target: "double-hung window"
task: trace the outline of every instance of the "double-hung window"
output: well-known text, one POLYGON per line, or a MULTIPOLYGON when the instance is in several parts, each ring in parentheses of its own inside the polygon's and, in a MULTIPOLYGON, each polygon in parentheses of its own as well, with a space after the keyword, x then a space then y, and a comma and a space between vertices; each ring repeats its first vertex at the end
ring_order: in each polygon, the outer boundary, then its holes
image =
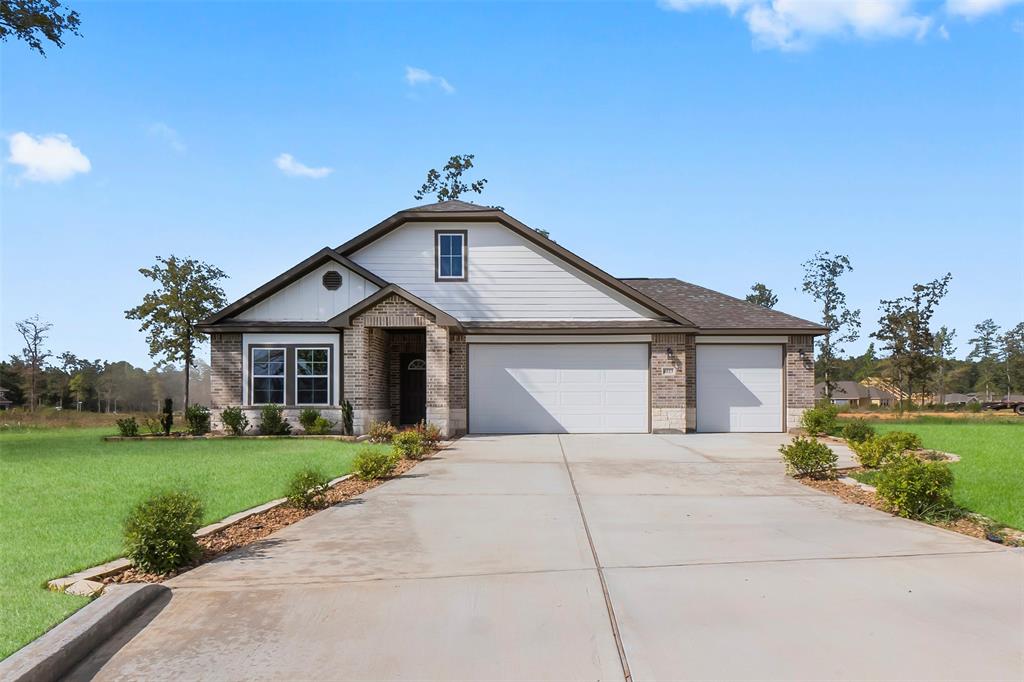
POLYGON ((440 231, 436 233, 436 248, 437 257, 436 268, 436 280, 466 281, 466 231, 444 232, 440 231))
POLYGON ((295 357, 296 371, 296 405, 317 405, 329 403, 329 350, 325 348, 297 348, 295 357))
POLYGON ((279 348, 252 348, 252 404, 285 404, 285 349, 279 348))

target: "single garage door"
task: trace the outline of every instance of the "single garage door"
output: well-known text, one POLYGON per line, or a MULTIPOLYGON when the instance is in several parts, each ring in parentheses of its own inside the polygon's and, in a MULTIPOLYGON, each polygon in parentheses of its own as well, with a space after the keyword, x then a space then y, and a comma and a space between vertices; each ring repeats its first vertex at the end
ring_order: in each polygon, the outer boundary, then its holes
POLYGON ((703 432, 779 432, 783 430, 783 354, 781 345, 732 345, 700 344, 697 348, 696 360, 697 370, 696 376, 697 430, 703 432))
POLYGON ((469 346, 469 431, 475 433, 619 433, 648 431, 648 345, 641 343, 494 344, 480 343, 469 346))

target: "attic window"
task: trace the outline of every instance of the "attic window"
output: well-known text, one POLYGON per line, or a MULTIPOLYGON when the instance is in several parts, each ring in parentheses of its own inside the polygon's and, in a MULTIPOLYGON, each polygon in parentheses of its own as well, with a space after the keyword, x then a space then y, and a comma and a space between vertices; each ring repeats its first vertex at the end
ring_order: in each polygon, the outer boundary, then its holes
POLYGON ((331 270, 323 274, 322 281, 324 287, 329 290, 336 290, 340 288, 342 284, 342 276, 337 270, 331 270))

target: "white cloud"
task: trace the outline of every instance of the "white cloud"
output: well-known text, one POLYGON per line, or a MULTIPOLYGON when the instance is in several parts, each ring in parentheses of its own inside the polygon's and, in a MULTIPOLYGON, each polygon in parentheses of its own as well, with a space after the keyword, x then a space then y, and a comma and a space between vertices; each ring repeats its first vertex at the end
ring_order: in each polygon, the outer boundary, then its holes
POLYGON ((455 88, 443 77, 434 75, 426 70, 410 66, 406 66, 405 77, 406 82, 411 86, 424 85, 436 85, 447 94, 454 94, 455 88))
POLYGON ((91 169, 91 163, 78 147, 74 146, 68 136, 63 134, 54 134, 36 137, 25 132, 18 132, 8 137, 9 147, 8 163, 21 166, 25 169, 21 177, 27 180, 39 182, 61 182, 79 173, 88 173, 91 169))
POLYGON ((949 14, 962 17, 969 19, 975 19, 987 14, 999 12, 1011 5, 1020 3, 1023 0, 947 0, 946 5, 946 10, 949 14))
POLYGON ((317 179, 325 177, 333 172, 333 169, 328 167, 309 167, 296 160, 291 154, 283 153, 274 159, 275 165, 283 172, 287 175, 295 177, 304 177, 317 179))
POLYGON ((177 131, 163 122, 155 122, 148 127, 148 133, 152 136, 163 140, 173 149, 178 153, 182 153, 186 151, 186 147, 177 131))
POLYGON ((940 25, 937 31, 940 37, 944 40, 949 40, 950 36, 949 32, 945 25, 940 25))

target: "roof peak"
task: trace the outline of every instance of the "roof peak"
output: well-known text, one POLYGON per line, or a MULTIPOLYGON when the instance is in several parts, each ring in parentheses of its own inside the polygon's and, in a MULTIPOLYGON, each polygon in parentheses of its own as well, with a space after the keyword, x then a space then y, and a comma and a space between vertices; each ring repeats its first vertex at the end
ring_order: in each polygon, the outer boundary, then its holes
POLYGON ((495 207, 480 205, 458 199, 442 201, 419 205, 404 209, 402 212, 420 211, 435 212, 490 211, 502 210, 495 207))

